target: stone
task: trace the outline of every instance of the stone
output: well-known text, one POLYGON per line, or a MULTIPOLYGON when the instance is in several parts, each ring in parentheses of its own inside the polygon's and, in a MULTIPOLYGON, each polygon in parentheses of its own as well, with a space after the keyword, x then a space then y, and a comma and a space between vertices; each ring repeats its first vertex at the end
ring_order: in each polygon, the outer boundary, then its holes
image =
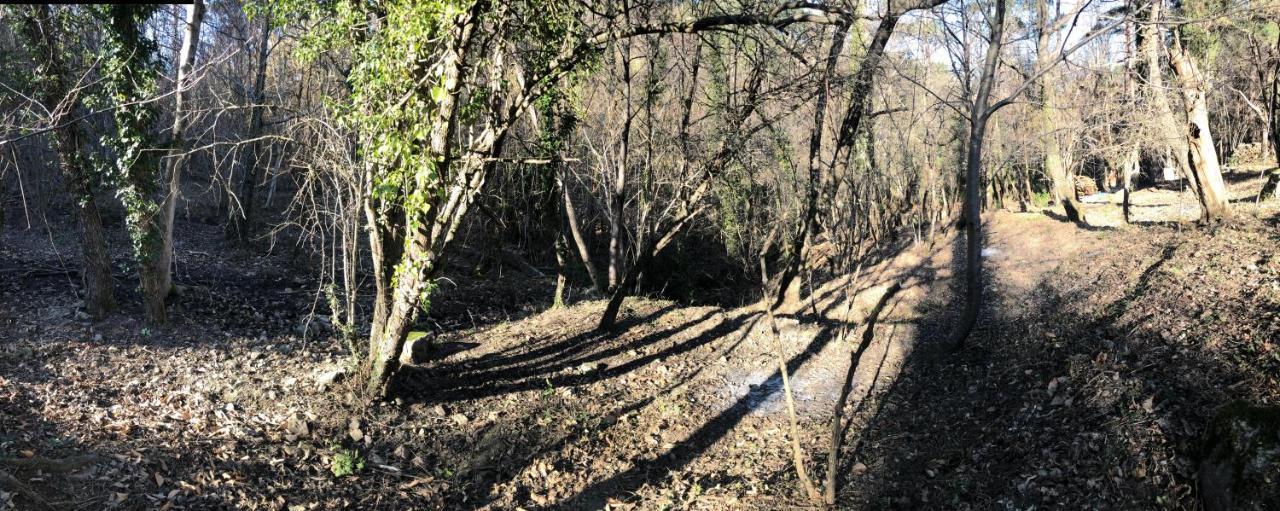
POLYGON ((860 462, 856 462, 851 468, 851 473, 855 476, 859 476, 864 474, 867 472, 868 468, 864 463, 860 462))
POLYGON ((339 382, 345 377, 345 370, 341 368, 335 368, 319 373, 316 377, 316 382, 319 389, 324 390, 330 386, 339 382))
POLYGON ((1202 456, 1197 473, 1201 503, 1206 511, 1233 510, 1259 510, 1280 508, 1280 485, 1274 483, 1280 480, 1280 408, 1256 406, 1238 401, 1222 407, 1210 423, 1202 439, 1202 456))
POLYGON ((305 418, 301 414, 295 413, 288 417, 284 422, 282 426, 290 440, 308 436, 309 434, 309 426, 305 418))
POLYGON ((361 427, 361 422, 359 418, 352 418, 348 425, 348 434, 352 441, 359 442, 365 438, 365 435, 361 427))

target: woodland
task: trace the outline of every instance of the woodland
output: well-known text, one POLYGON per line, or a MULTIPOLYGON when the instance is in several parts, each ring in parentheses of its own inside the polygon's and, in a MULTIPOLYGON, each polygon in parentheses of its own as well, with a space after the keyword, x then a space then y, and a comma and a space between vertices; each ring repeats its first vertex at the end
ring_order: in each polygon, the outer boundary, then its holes
POLYGON ((0 4, 0 510, 165 509, 609 509, 1280 509, 1280 4, 1278 0, 195 0, 179 4, 0 4))

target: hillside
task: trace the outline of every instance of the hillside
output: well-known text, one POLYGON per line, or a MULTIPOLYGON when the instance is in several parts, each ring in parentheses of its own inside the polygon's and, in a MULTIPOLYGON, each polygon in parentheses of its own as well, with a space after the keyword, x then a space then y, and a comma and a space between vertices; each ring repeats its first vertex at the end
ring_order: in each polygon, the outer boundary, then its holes
MULTIPOLYGON (((599 300, 546 311, 518 304, 495 322, 443 333, 432 347, 419 347, 397 400, 364 409, 350 380, 328 383, 323 373, 343 367, 343 347, 331 339, 299 336, 315 294, 290 278, 278 260, 249 259, 235 265, 189 265, 180 278, 179 320, 165 329, 148 329, 126 317, 91 325, 59 288, 67 277, 56 271, 10 272, 0 288, 0 450, 21 491, 5 490, 9 505, 63 507, 309 509, 455 508, 778 509, 803 504, 790 463, 787 414, 773 337, 760 308, 687 307, 657 299, 627 301, 620 336, 595 332, 599 300), (363 466, 354 475, 333 478, 334 458, 354 454, 363 466), (213 296, 240 296, 233 306, 213 296)), ((817 479, 824 476, 832 407, 848 384, 848 424, 839 467, 840 508, 1195 508, 1196 444, 1217 407, 1233 399, 1273 404, 1279 395, 1280 264, 1273 206, 1266 204, 1219 228, 1199 229, 1178 224, 1079 228, 1041 213, 991 213, 987 218, 988 302, 968 349, 952 355, 942 345, 958 305, 952 290, 959 241, 953 234, 915 247, 817 289, 818 300, 778 311, 778 321, 806 455, 817 479)), ((16 261, 19 251, 4 248, 5 268, 56 267, 56 261, 16 261)), ((10 230, 3 247, 35 244, 23 232, 10 230)), ((1139 205, 1165 191, 1137 193, 1139 205)))

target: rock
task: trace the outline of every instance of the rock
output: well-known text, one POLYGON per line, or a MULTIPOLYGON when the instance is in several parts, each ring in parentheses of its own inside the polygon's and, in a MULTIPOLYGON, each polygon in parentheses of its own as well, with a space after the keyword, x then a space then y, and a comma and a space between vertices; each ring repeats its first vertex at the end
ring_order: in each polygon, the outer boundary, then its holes
POLYGON ((1231 510, 1252 510, 1275 509, 1280 507, 1280 486, 1274 483, 1280 480, 1280 408, 1255 406, 1238 401, 1222 407, 1211 422, 1203 438, 1202 449, 1203 457, 1199 464, 1197 476, 1201 502, 1206 511, 1231 510))
POLYGON ((407 336, 400 357, 400 363, 404 365, 418 364, 429 360, 434 347, 434 337, 423 331, 410 331, 407 336))
POLYGON ((459 426, 465 425, 469 422, 469 418, 465 414, 458 413, 449 417, 453 422, 459 426))
POLYGON ((298 438, 309 436, 309 426, 305 418, 300 413, 295 413, 285 420, 282 426, 286 433, 286 437, 290 440, 294 440, 298 438))
POLYGON ((51 306, 45 309, 42 320, 47 321, 54 321, 65 318, 73 314, 73 309, 66 307, 51 306))
POLYGON ((328 316, 317 315, 313 317, 305 317, 300 320, 296 328, 296 332, 304 338, 309 338, 321 335, 333 328, 328 316))
POLYGON ((1080 175, 1076 175, 1074 180, 1075 189, 1078 196, 1083 196, 1092 195, 1098 193, 1099 191, 1096 180, 1092 177, 1080 175))
POLYGON ((453 354, 469 350, 478 346, 480 343, 455 341, 441 342, 432 334, 424 332, 410 332, 400 358, 401 363, 405 365, 418 365, 446 358, 453 354))
POLYGON ((365 435, 361 428, 361 423, 359 418, 352 418, 348 425, 348 434, 352 441, 359 442, 365 438, 365 435))
POLYGON ((316 377, 316 382, 319 390, 325 390, 330 386, 339 382, 342 381, 345 376, 345 370, 341 368, 336 368, 319 373, 316 377))
POLYGON ((851 468, 851 473, 855 476, 859 476, 865 473, 868 468, 865 464, 861 462, 856 462, 851 468))

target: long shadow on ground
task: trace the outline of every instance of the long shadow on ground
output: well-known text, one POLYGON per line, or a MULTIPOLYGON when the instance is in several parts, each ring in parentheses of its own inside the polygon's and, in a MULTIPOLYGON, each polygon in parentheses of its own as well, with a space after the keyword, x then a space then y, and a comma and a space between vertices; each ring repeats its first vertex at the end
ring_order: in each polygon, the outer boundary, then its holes
MULTIPOLYGON (((670 472, 678 471, 695 460, 732 431, 761 403, 782 390, 781 382, 781 373, 776 369, 757 392, 744 395, 697 430, 655 459, 638 463, 627 470, 595 483, 576 495, 560 503, 564 509, 596 509, 605 505, 611 497, 623 498, 643 485, 664 477, 670 472)), ((863 338, 857 347, 851 351, 851 364, 844 391, 848 392, 854 370, 858 367, 874 337, 875 325, 886 308, 904 288, 901 282, 893 282, 878 300, 865 321, 863 338)), ((833 341, 843 325, 838 321, 818 320, 820 328, 809 343, 797 354, 786 361, 786 372, 794 374, 833 341)), ((926 259, 917 267, 903 275, 927 281, 932 278, 930 264, 932 259, 926 259)))
MULTIPOLYGON (((1113 270, 1135 277, 1120 279, 1131 286, 1098 307, 1084 301, 1093 294, 1089 284, 1049 275, 1029 297, 1011 296, 987 279, 987 302, 967 349, 952 355, 939 343, 948 336, 952 312, 942 307, 928 310, 917 332, 916 348, 871 421, 856 440, 857 449, 845 462, 845 472, 856 462, 867 466, 866 475, 854 476, 841 495, 842 506, 873 509, 981 509, 1004 508, 1124 509, 1194 506, 1194 444, 1213 408, 1227 401, 1221 382, 1239 380, 1243 375, 1210 357, 1191 355, 1168 340, 1142 333, 1141 324, 1125 318, 1130 306, 1145 299, 1153 278, 1180 247, 1148 247, 1134 244, 1134 257, 1113 270)), ((957 293, 947 285, 938 285, 926 304, 948 303, 957 293)))

